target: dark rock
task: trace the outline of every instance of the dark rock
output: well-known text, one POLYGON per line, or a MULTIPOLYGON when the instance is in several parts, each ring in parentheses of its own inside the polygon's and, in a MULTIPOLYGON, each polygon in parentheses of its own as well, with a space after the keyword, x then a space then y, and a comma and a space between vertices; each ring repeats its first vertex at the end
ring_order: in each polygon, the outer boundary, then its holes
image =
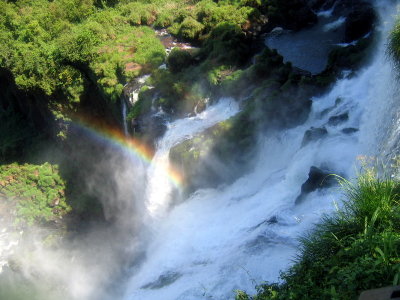
POLYGON ((270 26, 274 26, 271 29, 278 26, 282 27, 286 29, 295 30, 299 30, 317 23, 318 19, 316 15, 308 4, 306 0, 288 0, 284 1, 275 1, 269 5, 273 8, 268 10, 267 15, 269 22, 268 22, 270 26))
POLYGON ((310 142, 315 141, 321 139, 327 135, 328 133, 328 132, 325 127, 320 128, 316 128, 312 127, 310 129, 305 132, 302 142, 302 147, 306 145, 310 142))
POLYGON ((344 128, 342 131, 342 133, 347 134, 352 134, 360 130, 356 128, 344 128))
POLYGON ((346 19, 345 26, 345 42, 351 42, 361 38, 367 34, 372 31, 374 25, 376 20, 376 15, 372 4, 364 2, 361 2, 355 5, 354 4, 352 11, 348 15, 346 19))
POLYGON ((334 4, 337 1, 335 0, 308 0, 308 5, 314 10, 327 10, 331 8, 334 4))
POLYGON ((304 182, 302 186, 300 195, 296 198, 295 203, 298 204, 302 202, 308 194, 319 189, 327 188, 333 186, 337 183, 336 179, 332 176, 330 176, 331 172, 312 166, 309 172, 308 179, 304 182))
POLYGON ((338 97, 335 101, 335 105, 326 109, 321 112, 320 116, 323 117, 327 114, 329 113, 335 108, 342 102, 342 98, 338 97))
POLYGON ((332 126, 336 126, 348 120, 349 119, 348 112, 335 116, 333 116, 329 118, 328 125, 332 126))
POLYGON ((305 70, 295 67, 292 68, 292 73, 293 75, 297 75, 301 76, 310 77, 310 78, 312 77, 312 73, 306 70, 305 70))
POLYGON ((157 280, 154 281, 144 285, 144 286, 140 287, 143 289, 160 289, 166 286, 170 285, 180 278, 183 275, 177 272, 167 272, 167 273, 160 275, 157 280))
POLYGON ((267 220, 266 222, 269 226, 270 225, 278 223, 278 218, 275 216, 273 216, 267 220))

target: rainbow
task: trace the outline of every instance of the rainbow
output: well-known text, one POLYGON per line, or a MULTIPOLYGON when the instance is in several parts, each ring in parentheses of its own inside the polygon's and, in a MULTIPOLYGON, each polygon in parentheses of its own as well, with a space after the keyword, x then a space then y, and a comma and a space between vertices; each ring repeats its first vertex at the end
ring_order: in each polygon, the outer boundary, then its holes
MULTIPOLYGON (((98 139, 100 139, 111 145, 129 153, 131 155, 135 156, 145 163, 149 165, 151 164, 154 153, 153 149, 136 138, 125 136, 123 132, 119 129, 112 128, 103 124, 99 124, 98 122, 88 121, 88 119, 80 117, 81 118, 74 118, 73 125, 83 129, 98 139)), ((165 167, 165 173, 168 178, 175 187, 181 189, 184 185, 184 179, 180 171, 171 165, 165 167)))

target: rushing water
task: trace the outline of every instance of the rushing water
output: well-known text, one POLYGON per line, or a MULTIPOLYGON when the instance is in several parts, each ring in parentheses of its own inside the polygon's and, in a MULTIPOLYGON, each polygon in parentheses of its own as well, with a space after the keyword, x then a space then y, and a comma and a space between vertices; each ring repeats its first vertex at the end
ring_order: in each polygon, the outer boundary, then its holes
MULTIPOLYGON (((216 189, 199 190, 182 203, 171 208, 170 204, 173 185, 157 172, 157 166, 168 163, 168 150, 178 142, 232 115, 236 110, 226 108, 234 103, 226 100, 207 109, 204 115, 177 121, 169 126, 167 133, 159 143, 153 164, 148 172, 147 205, 149 216, 153 221, 152 236, 146 251, 146 258, 141 265, 133 270, 124 299, 172 299, 233 299, 235 289, 243 289, 251 293, 255 291, 254 286, 265 281, 277 281, 280 271, 288 267, 297 251, 298 243, 297 238, 315 224, 323 213, 332 213, 335 209, 335 202, 340 202, 340 193, 337 187, 311 192, 301 204, 295 205, 295 199, 300 194, 301 185, 306 181, 311 166, 324 167, 332 172, 350 177, 354 175, 358 155, 376 155, 380 150, 380 145, 393 144, 396 139, 396 114, 394 80, 391 62, 385 54, 387 32, 393 24, 384 22, 379 29, 383 35, 371 65, 360 71, 356 77, 340 79, 329 93, 313 100, 312 111, 307 122, 295 128, 266 136, 260 137, 260 146, 256 168, 230 185, 216 189), (303 135, 310 127, 327 129, 328 133, 325 137, 302 146, 303 135)), ((383 20, 390 20, 395 11, 388 1, 379 1, 378 9, 383 20)))

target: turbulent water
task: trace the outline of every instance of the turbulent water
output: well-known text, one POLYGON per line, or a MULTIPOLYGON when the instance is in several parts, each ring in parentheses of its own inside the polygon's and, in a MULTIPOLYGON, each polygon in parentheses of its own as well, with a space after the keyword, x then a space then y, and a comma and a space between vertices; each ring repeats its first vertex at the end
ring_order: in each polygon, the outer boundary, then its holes
MULTIPOLYGON (((312 111, 306 123, 292 129, 260 137, 256 168, 230 185, 216 189, 199 190, 183 202, 171 208, 174 186, 166 177, 158 166, 168 164, 168 152, 173 145, 237 112, 234 102, 225 99, 198 116, 177 121, 170 125, 166 134, 159 143, 158 150, 148 171, 148 181, 146 197, 148 216, 151 220, 151 238, 146 250, 146 258, 140 266, 133 269, 124 299, 172 299, 233 299, 235 289, 243 289, 251 293, 255 291, 254 286, 265 281, 277 281, 280 272, 290 265, 298 247, 297 237, 313 227, 323 213, 330 213, 335 210, 335 203, 340 203, 340 192, 337 187, 311 192, 301 204, 295 205, 295 199, 300 194, 301 186, 306 180, 311 166, 321 167, 334 173, 352 177, 357 169, 357 158, 362 155, 377 155, 383 146, 390 153, 389 145, 394 145, 397 135, 396 114, 393 66, 385 54, 387 32, 394 24, 382 23, 379 29, 382 34, 373 62, 354 77, 340 79, 329 93, 313 100, 312 111), (326 136, 302 146, 304 133, 312 127, 319 128, 325 127, 328 132, 326 136)), ((384 20, 391 20, 396 11, 390 1, 379 1, 378 10, 384 20)))

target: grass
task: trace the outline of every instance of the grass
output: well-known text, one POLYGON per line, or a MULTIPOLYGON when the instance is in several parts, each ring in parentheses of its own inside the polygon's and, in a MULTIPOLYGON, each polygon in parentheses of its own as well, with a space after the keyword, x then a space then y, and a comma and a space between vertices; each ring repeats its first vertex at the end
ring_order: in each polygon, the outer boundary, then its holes
POLYGON ((357 181, 353 183, 340 179, 345 199, 342 207, 333 216, 324 216, 322 220, 311 233, 300 239, 301 250, 292 267, 287 271, 281 274, 282 284, 266 283, 257 287, 258 295, 250 296, 240 290, 237 294, 236 300, 251 299, 257 300, 276 299, 356 299, 362 291, 370 289, 399 284, 400 272, 400 184, 398 180, 387 177, 378 177, 374 170, 368 170, 359 176, 357 181))

